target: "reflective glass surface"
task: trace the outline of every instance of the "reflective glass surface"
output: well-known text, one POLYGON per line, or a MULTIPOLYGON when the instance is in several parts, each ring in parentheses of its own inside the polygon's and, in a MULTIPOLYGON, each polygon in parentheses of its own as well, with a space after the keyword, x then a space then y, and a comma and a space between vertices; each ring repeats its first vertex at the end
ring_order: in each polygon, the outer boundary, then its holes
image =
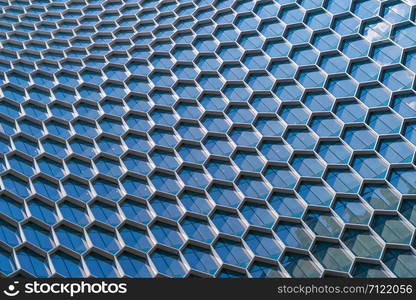
POLYGON ((415 164, 416 130, 416 0, 410 0, 113 0, 0 0, 0 276, 31 277, 192 277, 416 277, 416 171, 415 164))

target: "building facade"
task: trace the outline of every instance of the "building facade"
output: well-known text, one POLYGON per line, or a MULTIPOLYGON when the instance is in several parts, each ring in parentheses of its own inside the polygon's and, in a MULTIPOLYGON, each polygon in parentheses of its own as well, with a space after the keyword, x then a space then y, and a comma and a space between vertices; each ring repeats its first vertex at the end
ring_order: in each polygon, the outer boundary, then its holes
POLYGON ((0 0, 0 276, 67 277, 367 277, 416 277, 416 172, 415 167, 416 119, 415 75, 416 69, 416 1, 338 0, 179 0, 173 1, 137 0, 0 0))

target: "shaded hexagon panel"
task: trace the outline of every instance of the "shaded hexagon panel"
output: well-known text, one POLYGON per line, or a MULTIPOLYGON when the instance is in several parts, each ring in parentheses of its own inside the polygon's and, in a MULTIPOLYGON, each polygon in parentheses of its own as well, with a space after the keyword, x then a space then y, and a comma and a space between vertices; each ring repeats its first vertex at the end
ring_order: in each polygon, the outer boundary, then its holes
POLYGON ((416 172, 415 161, 416 139, 416 26, 415 22, 416 2, 409 0, 325 0, 197 0, 72 0, 12 1, 0 0, 0 261, 0 276, 71 277, 312 277, 332 276, 351 277, 416 277, 416 172))

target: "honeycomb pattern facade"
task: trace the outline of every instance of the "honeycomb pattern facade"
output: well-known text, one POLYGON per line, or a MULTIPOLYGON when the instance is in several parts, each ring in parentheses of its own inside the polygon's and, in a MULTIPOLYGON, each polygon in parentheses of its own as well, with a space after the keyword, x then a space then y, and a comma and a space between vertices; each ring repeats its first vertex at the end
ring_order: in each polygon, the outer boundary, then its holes
POLYGON ((134 0, 0 0, 0 276, 69 277, 383 277, 416 277, 416 171, 415 167, 416 121, 415 75, 416 71, 416 1, 340 0, 178 0, 174 1, 134 0))

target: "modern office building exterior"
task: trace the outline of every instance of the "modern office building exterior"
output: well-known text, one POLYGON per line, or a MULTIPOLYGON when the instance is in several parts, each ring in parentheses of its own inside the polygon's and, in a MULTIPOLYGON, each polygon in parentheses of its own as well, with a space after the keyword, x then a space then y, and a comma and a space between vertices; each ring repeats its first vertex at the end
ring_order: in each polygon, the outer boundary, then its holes
POLYGON ((0 275, 6 277, 90 277, 416 277, 416 172, 415 168, 416 116, 415 75, 416 69, 416 1, 338 0, 169 0, 165 1, 143 0, 0 0, 0 275))

